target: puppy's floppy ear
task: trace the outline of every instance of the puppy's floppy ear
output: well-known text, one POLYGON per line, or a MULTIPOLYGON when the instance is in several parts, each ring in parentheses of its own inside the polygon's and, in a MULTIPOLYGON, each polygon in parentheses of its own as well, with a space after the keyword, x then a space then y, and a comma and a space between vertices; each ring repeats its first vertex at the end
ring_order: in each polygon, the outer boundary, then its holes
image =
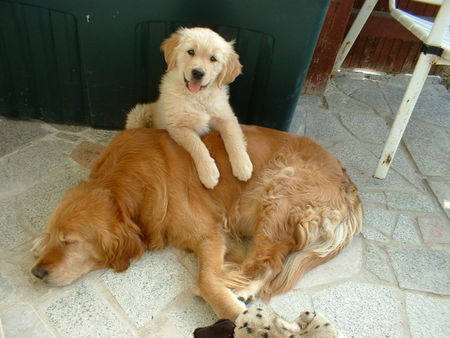
POLYGON ((167 71, 166 69, 167 72, 171 70, 175 67, 176 60, 174 51, 177 46, 178 46, 180 41, 181 35, 180 31, 176 31, 178 32, 173 33, 170 37, 163 41, 163 42, 161 46, 161 50, 163 51, 165 60, 168 66, 167 71))
POLYGON ((110 230, 101 234, 101 245, 105 254, 107 265, 112 267, 117 272, 121 272, 125 270, 129 267, 131 259, 140 257, 144 251, 144 245, 142 241, 142 233, 140 229, 128 216, 124 214, 123 210, 119 204, 118 207, 118 221, 114 224, 110 225, 110 230))
POLYGON ((236 53, 233 49, 231 53, 228 57, 227 63, 224 66, 224 68, 218 78, 217 84, 219 88, 221 88, 223 84, 227 84, 233 82, 237 76, 241 74, 242 66, 239 61, 239 57, 237 53, 236 53))

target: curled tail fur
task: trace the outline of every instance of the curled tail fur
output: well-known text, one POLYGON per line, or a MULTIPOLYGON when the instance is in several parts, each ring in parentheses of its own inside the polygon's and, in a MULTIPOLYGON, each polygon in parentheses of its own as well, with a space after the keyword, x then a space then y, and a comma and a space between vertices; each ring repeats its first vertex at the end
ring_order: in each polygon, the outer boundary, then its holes
POLYGON ((151 105, 153 105, 149 103, 147 104, 138 104, 130 110, 127 116, 127 120, 126 122, 125 129, 143 128, 147 128, 152 127, 152 114, 151 105))
POLYGON ((339 254, 351 241, 359 232, 362 224, 363 215, 362 206, 359 204, 347 211, 347 216, 339 220, 333 217, 324 217, 322 227, 323 231, 320 235, 320 240, 308 245, 301 251, 294 252, 287 257, 284 265, 281 271, 265 284, 262 291, 264 299, 268 299, 274 295, 286 292, 293 288, 298 281, 310 270, 330 260, 339 254))

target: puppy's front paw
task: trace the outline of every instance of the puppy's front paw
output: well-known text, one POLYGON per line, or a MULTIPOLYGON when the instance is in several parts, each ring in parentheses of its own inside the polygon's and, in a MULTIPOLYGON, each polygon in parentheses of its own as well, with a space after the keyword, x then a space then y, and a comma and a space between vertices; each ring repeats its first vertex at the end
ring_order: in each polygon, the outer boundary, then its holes
POLYGON ((207 165, 203 165, 199 166, 198 171, 199 176, 200 180, 205 187, 209 189, 213 189, 218 183, 220 175, 219 171, 214 161, 211 157, 210 161, 211 160, 209 164, 207 165))
POLYGON ((241 156, 237 161, 232 162, 232 167, 233 175, 237 178, 242 181, 247 181, 251 178, 253 170, 253 165, 247 153, 245 153, 245 156, 241 156))

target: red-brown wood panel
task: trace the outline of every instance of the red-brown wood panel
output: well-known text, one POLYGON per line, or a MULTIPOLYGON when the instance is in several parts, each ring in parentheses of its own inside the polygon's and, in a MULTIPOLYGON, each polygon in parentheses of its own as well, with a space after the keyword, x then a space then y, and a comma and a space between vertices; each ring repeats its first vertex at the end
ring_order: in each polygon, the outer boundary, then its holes
MULTIPOLYGON (((412 73, 420 51, 421 43, 409 31, 402 27, 399 23, 392 19, 388 10, 388 0, 380 0, 354 44, 342 66, 347 69, 367 69, 389 73, 412 73)), ((332 70, 337 52, 348 30, 365 0, 333 0, 330 5, 309 70, 303 92, 309 94, 319 94, 323 93, 332 70)), ((397 6, 412 13, 426 17, 435 17, 439 7, 409 0, 397 0, 397 6)), ((431 73, 435 72, 433 66, 431 73)))
POLYGON ((321 94, 325 89, 339 48, 344 36, 348 22, 355 0, 333 0, 330 4, 314 54, 311 63, 305 83, 303 88, 303 92, 309 94, 321 94))
MULTIPOLYGON (((354 44, 342 66, 347 69, 367 69, 389 73, 411 73, 413 70, 420 52, 421 42, 413 35, 396 21, 390 17, 388 10, 388 0, 380 0, 361 32, 354 44)), ((437 14, 438 7, 410 0, 398 0, 397 7, 404 9, 412 13, 426 17, 433 17, 437 14)), ((348 30, 353 22, 364 0, 355 0, 354 7, 346 30, 348 30)))

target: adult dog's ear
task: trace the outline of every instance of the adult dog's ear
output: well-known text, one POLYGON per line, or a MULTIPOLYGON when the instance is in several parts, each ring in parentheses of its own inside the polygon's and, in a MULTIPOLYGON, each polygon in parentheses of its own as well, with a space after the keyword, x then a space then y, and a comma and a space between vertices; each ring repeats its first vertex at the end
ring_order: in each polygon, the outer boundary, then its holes
POLYGON ((106 264, 111 267, 117 272, 121 272, 125 270, 129 267, 131 259, 140 257, 144 251, 144 245, 142 241, 142 233, 140 229, 129 217, 125 215, 122 208, 118 205, 118 219, 116 223, 111 225, 109 230, 102 233, 100 241, 106 258, 106 264))
POLYGON ((113 268, 117 272, 121 272, 125 270, 129 267, 131 259, 140 257, 144 251, 143 244, 141 240, 139 228, 134 223, 128 224, 122 222, 118 222, 112 226, 112 231, 102 234, 101 244, 106 256, 107 265, 113 268))
POLYGON ((224 68, 220 75, 219 75, 217 83, 218 87, 221 88, 223 84, 227 84, 233 82, 237 76, 241 74, 242 66, 239 61, 239 57, 237 53, 233 50, 229 56, 227 62, 224 66, 224 68))
POLYGON ((177 31, 177 32, 173 33, 170 37, 163 41, 163 42, 161 46, 161 50, 163 51, 165 60, 168 66, 166 72, 167 70, 167 72, 171 70, 175 67, 176 59, 174 51, 175 49, 179 44, 181 36, 181 33, 177 31))

